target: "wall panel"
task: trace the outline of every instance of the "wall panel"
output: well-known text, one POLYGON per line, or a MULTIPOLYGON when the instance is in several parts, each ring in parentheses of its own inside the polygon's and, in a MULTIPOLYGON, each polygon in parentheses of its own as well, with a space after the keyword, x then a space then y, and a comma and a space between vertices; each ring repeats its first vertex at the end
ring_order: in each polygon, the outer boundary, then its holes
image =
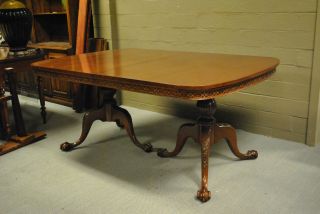
MULTIPOLYGON (((317 0, 268 0, 229 0, 203 0, 199 1, 189 0, 108 0, 98 0, 94 3, 101 6, 95 9, 95 23, 96 35, 110 39, 115 48, 135 48, 158 49, 203 52, 215 52, 231 54, 270 56, 279 58, 281 63, 276 74, 264 83, 218 99, 221 107, 218 117, 228 119, 238 127, 251 131, 301 142, 305 142, 309 109, 310 86, 313 69, 313 59, 315 39, 315 30, 317 14, 317 0)), ((192 102, 127 92, 123 92, 123 104, 183 116, 190 116, 196 111, 192 102)))

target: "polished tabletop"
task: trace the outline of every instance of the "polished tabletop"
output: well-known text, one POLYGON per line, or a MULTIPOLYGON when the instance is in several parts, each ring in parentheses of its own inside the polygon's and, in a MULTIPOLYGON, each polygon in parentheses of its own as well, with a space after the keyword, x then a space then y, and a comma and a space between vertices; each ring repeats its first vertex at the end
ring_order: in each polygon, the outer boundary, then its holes
POLYGON ((278 59, 270 57, 265 57, 238 55, 219 54, 155 50, 137 49, 124 49, 122 50, 106 51, 83 54, 55 59, 40 61, 32 64, 37 75, 42 76, 55 76, 72 81, 101 86, 147 93, 190 99, 203 99, 221 95, 227 92, 236 90, 263 80, 272 74, 279 63, 278 59))

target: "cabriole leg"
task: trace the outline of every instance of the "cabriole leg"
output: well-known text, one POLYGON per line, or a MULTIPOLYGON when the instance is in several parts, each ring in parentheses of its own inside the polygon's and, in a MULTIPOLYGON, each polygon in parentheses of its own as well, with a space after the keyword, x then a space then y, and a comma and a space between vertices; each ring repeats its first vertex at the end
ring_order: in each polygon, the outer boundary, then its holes
POLYGON ((189 124, 183 124, 180 128, 178 132, 178 135, 176 144, 175 148, 172 152, 168 152, 168 150, 166 149, 159 149, 157 153, 159 157, 173 157, 178 155, 184 147, 185 143, 189 137, 193 138, 196 142, 198 138, 199 127, 195 124, 191 124, 187 123, 189 124))
POLYGON ((142 149, 146 152, 151 152, 153 149, 152 145, 148 143, 143 144, 139 142, 139 141, 136 136, 133 127, 133 125, 131 116, 128 111, 118 106, 112 106, 111 113, 110 118, 111 116, 111 120, 116 122, 117 124, 117 126, 122 127, 126 130, 130 138, 134 144, 138 147, 142 149))
POLYGON ((113 97, 116 91, 112 89, 103 88, 100 93, 99 104, 100 108, 97 110, 93 110, 85 114, 83 118, 83 123, 81 135, 79 139, 74 143, 70 143, 66 142, 60 145, 61 150, 66 151, 70 151, 75 147, 81 144, 86 138, 94 121, 99 120, 106 122, 106 121, 111 122, 116 122, 117 126, 125 128, 129 136, 135 145, 142 149, 146 152, 151 152, 153 149, 151 144, 147 143, 148 144, 143 144, 139 142, 134 132, 133 126, 132 119, 128 111, 116 105, 116 101, 113 97))
POLYGON ((81 144, 86 138, 94 121, 98 120, 105 121, 106 121, 106 110, 105 106, 97 110, 95 110, 85 113, 84 118, 83 116, 82 130, 80 138, 74 143, 70 143, 66 142, 62 144, 61 143, 60 149, 63 151, 70 151, 75 147, 81 144))
POLYGON ((235 156, 242 160, 256 159, 258 156, 258 152, 255 150, 250 150, 245 154, 244 154, 240 152, 238 147, 237 140, 236 131, 231 125, 223 123, 217 123, 215 127, 215 139, 216 143, 219 139, 226 139, 227 142, 230 149, 235 156))

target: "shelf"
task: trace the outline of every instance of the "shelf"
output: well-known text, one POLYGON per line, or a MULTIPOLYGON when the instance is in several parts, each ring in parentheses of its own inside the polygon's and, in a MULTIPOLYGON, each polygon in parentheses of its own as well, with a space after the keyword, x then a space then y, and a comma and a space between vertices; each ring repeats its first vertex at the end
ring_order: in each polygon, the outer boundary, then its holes
MULTIPOLYGON (((43 49, 45 54, 45 59, 59 58, 68 55, 74 54, 77 31, 77 23, 79 4, 79 0, 18 0, 24 3, 33 15, 33 28, 31 36, 31 41, 28 45, 29 48, 36 48, 43 49)), ((74 89, 73 84, 67 81, 61 81, 54 78, 43 78, 44 95, 46 96, 46 100, 68 106, 73 106, 73 97, 74 89)), ((17 74, 19 87, 24 94, 31 94, 37 96, 37 83, 35 78, 33 72, 22 72, 17 74)), ((0 0, 1 3, 5 0, 0 0)))
MULTIPOLYGON (((28 0, 32 5, 32 10, 34 14, 49 14, 53 12, 65 12, 66 10, 62 3, 62 0, 28 0)), ((69 2, 69 0, 68 1, 65 2, 69 2)))
POLYGON ((40 16, 55 15, 67 15, 67 13, 65 12, 44 12, 42 13, 35 13, 32 15, 36 16, 40 16))
POLYGON ((35 43, 29 44, 28 47, 35 48, 48 49, 55 50, 66 51, 72 48, 71 44, 68 42, 64 42, 48 41, 50 42, 45 42, 35 43))

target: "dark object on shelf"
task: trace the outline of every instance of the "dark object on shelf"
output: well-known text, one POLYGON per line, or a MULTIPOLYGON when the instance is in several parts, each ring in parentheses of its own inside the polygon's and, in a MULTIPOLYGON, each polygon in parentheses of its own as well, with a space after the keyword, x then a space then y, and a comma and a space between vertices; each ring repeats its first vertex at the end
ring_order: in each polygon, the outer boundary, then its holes
POLYGON ((10 0, 5 2, 0 5, 0 30, 3 37, 9 46, 11 51, 18 51, 25 50, 28 42, 30 40, 32 27, 32 14, 29 9, 25 8, 24 4, 18 1, 10 0))

